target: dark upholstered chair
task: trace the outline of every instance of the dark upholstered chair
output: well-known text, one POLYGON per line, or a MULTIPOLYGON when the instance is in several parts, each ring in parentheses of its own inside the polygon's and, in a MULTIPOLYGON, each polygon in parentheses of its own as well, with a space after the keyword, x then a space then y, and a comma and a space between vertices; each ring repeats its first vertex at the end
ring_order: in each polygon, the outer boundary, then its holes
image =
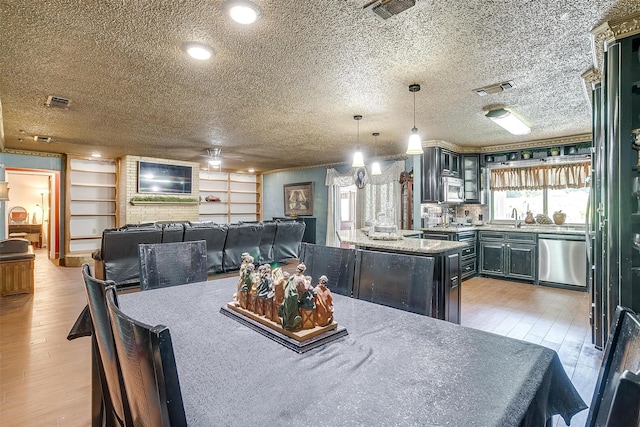
POLYGON ((263 229, 262 223, 255 222, 251 223, 244 223, 240 222, 236 224, 229 224, 227 237, 224 249, 223 264, 224 272, 228 271, 237 270, 240 266, 242 262, 241 254, 245 252, 249 253, 256 262, 260 257, 260 246, 263 229))
POLYGON ((207 270, 211 273, 218 273, 223 271, 223 252, 227 235, 227 225, 223 225, 210 222, 191 222, 185 225, 184 236, 184 241, 192 241, 205 240, 207 248, 207 270))
POLYGON ((167 223, 162 225, 162 243, 182 242, 184 235, 184 224, 180 223, 167 223))
POLYGON ((629 425, 638 426, 639 418, 639 401, 631 402, 633 407, 625 406, 623 412, 619 412, 625 399, 625 388, 629 394, 634 390, 632 374, 640 372, 640 318, 632 311, 626 308, 617 307, 615 319, 612 325, 610 335, 607 341, 601 367, 590 407, 586 426, 590 427, 601 426, 625 426, 629 425), (630 416, 633 422, 628 424, 610 423, 606 419, 619 420, 630 416), (622 376, 625 371, 631 371, 625 375, 625 380, 621 381, 622 376), (619 390, 620 386, 624 390, 619 390))
POLYGON ((626 370, 621 375, 613 397, 611 407, 608 414, 606 426, 640 426, 640 375, 631 372, 626 370))
POLYGON ((362 250, 357 250, 357 256, 353 297, 364 300, 428 316, 435 317, 435 311, 433 305, 433 287, 435 259, 431 257, 399 254, 362 250))
POLYGON ((293 220, 277 220, 277 225, 274 243, 274 260, 278 262, 299 258, 300 247, 306 226, 304 222, 293 220))
POLYGON ((263 221, 263 229, 259 247, 260 251, 260 259, 256 260, 259 264, 270 263, 274 262, 274 252, 273 247, 275 239, 275 236, 277 225, 275 221, 263 221))
POLYGON ((186 419, 170 332, 167 327, 160 325, 154 327, 146 325, 127 316, 115 305, 116 293, 115 287, 110 287, 107 291, 107 302, 116 346, 132 417, 134 426, 175 427, 187 426, 186 419))
POLYGON ((138 246, 139 252, 140 286, 142 290, 153 289, 190 283, 207 281, 207 255, 206 240, 195 241, 153 244, 142 244, 138 246))
POLYGON ((118 286, 137 284, 139 280, 138 251, 138 244, 145 243, 160 243, 162 239, 162 230, 159 226, 153 225, 146 225, 142 226, 126 226, 116 230, 112 229, 104 230, 102 237, 102 244, 101 255, 104 266, 104 280, 113 280, 118 286))
POLYGON ((324 246, 307 243, 302 243, 300 259, 307 267, 305 274, 311 276, 315 285, 321 275, 326 275, 329 280, 327 286, 331 292, 351 297, 353 290, 356 255, 356 251, 352 249, 324 246))
MULTIPOLYGON (((92 327, 92 333, 96 351, 98 368, 107 425, 117 424, 124 425, 131 425, 131 420, 127 397, 124 387, 121 373, 105 296, 107 287, 116 285, 113 281, 102 281, 92 277, 89 265, 83 264, 82 270, 92 327)), ((97 388, 97 383, 92 385, 97 388)))

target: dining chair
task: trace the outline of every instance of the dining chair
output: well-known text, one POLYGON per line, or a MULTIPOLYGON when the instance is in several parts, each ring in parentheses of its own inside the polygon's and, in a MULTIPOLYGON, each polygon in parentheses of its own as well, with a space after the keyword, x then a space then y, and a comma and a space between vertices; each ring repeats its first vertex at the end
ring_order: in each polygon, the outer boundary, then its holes
POLYGON ((327 287, 334 293, 351 297, 353 292, 354 284, 356 257, 356 250, 344 248, 326 246, 307 243, 302 243, 300 259, 308 267, 304 274, 311 276, 315 285, 321 275, 326 275, 328 279, 327 287))
MULTIPOLYGON (((622 424, 609 424, 607 418, 613 419, 626 415, 620 412, 621 403, 624 398, 619 388, 629 386, 626 380, 621 382, 624 372, 636 373, 640 372, 640 318, 632 310, 619 306, 616 311, 614 322, 612 325, 610 335, 607 341, 603 358, 591 403, 586 426, 590 427, 605 426, 617 426, 622 424)), ((634 426, 638 426, 638 415, 636 410, 635 418, 636 422, 634 426)), ((628 407, 623 409, 624 413, 632 409, 628 407)), ((635 405, 638 409, 638 401, 636 400, 635 405)), ((628 379, 631 374, 627 374, 628 379)))
MULTIPOLYGON (((105 296, 106 288, 110 286, 115 286, 115 282, 96 279, 92 276, 89 264, 83 264, 82 271, 88 303, 88 310, 92 327, 91 331, 97 351, 94 354, 96 363, 99 373, 100 385, 104 407, 104 414, 106 418, 106 425, 120 425, 125 426, 132 425, 128 403, 118 359, 105 296)), ((74 326, 79 326, 83 323, 86 324, 86 317, 81 316, 74 326)), ((76 334, 81 334, 79 327, 76 334)))
POLYGON ((171 337, 169 329, 164 325, 149 326, 126 315, 116 305, 116 287, 108 287, 107 292, 107 303, 114 335, 115 342, 122 371, 134 426, 173 427, 186 426, 186 419, 171 337))
POLYGON ((154 289, 190 283, 207 281, 207 255, 206 240, 195 241, 153 244, 142 244, 138 245, 139 256, 140 286, 142 290, 154 289))
POLYGON ((634 373, 626 369, 620 377, 619 381, 612 399, 612 403, 607 418, 607 426, 617 427, 624 426, 631 426, 635 427, 640 425, 640 373, 634 373))

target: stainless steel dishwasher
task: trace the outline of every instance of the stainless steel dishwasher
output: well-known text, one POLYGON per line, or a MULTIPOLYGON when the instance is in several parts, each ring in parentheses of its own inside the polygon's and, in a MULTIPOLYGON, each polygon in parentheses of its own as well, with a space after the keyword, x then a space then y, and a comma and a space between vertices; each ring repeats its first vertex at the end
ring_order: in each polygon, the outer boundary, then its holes
POLYGON ((587 286, 586 248, 585 237, 581 235, 545 234, 539 234, 538 239, 538 281, 554 284, 574 286, 583 288, 587 286))

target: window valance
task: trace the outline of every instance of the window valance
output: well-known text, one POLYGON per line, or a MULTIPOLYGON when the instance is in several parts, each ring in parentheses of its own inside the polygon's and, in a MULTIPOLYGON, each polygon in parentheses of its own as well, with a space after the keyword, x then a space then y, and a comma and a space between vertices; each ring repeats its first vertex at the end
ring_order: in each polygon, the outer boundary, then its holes
POLYGON ((490 173, 490 188, 495 191, 520 190, 559 189, 566 188, 582 188, 589 185, 588 181, 590 164, 589 162, 568 164, 548 165, 516 168, 492 169, 490 173))
MULTIPOLYGON (((405 165, 404 161, 395 161, 383 169, 381 175, 371 175, 369 168, 367 166, 368 184, 377 185, 382 185, 399 180, 401 172, 405 170, 405 165)), ((356 168, 352 168, 345 173, 339 173, 336 169, 328 168, 325 181, 325 185, 330 186, 335 185, 341 187, 349 186, 355 184, 355 178, 356 168)))

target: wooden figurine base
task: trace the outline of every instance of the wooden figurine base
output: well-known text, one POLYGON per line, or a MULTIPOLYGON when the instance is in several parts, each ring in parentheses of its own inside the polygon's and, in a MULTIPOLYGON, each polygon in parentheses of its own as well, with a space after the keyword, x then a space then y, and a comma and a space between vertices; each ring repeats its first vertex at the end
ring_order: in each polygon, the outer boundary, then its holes
POLYGON ((307 329, 295 331, 290 331, 285 329, 280 325, 272 321, 265 317, 259 316, 252 312, 242 308, 237 302, 231 302, 221 308, 220 312, 225 315, 236 320, 275 341, 299 353, 303 353, 326 343, 330 342, 347 335, 348 333, 345 327, 339 327, 335 321, 328 325, 323 327, 316 326, 312 329, 307 329))

